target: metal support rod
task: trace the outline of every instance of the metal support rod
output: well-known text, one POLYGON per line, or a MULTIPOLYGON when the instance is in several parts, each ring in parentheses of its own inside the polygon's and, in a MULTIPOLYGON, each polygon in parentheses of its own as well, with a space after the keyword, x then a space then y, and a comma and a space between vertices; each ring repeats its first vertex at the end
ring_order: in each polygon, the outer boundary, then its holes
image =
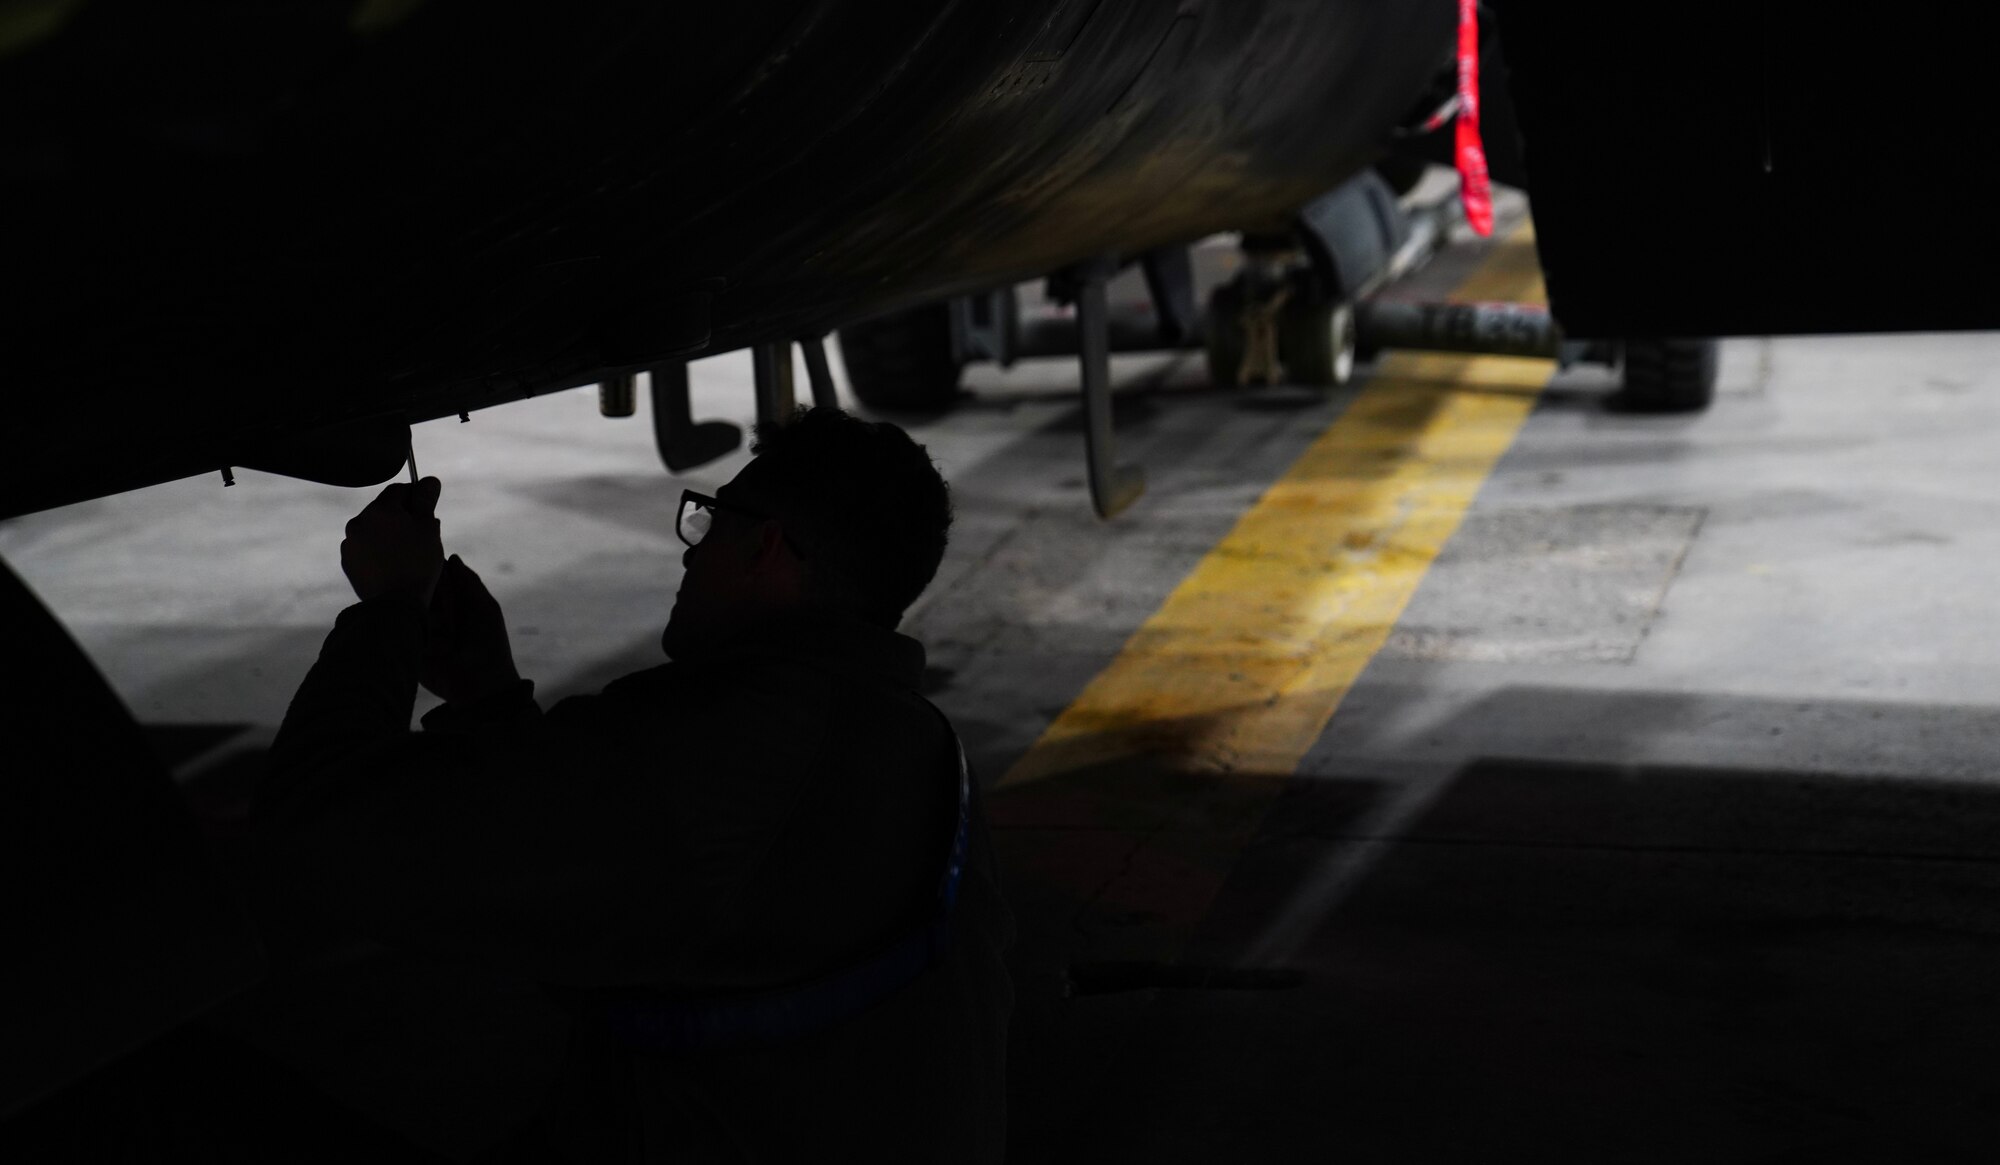
POLYGON ((632 417, 636 412, 636 372, 622 371, 607 376, 600 384, 599 402, 601 414, 606 417, 617 418, 632 417))
POLYGON ((1145 482, 1142 467, 1116 464, 1114 441, 1109 362, 1109 315, 1106 283, 1117 269, 1113 261, 1101 259, 1079 265, 1076 305, 1079 335, 1082 388, 1086 412, 1086 448, 1092 504, 1099 517, 1108 520, 1125 510, 1144 492, 1145 482))
POLYGON ((1200 312, 1197 304, 1190 246, 1179 244, 1154 249, 1142 256, 1142 269, 1155 310, 1158 343, 1163 347, 1185 347, 1200 340, 1200 312))
POLYGON ((799 341, 807 367, 812 396, 815 407, 837 409, 839 402, 825 349, 823 336, 813 335, 799 341))
POLYGON ((796 405, 796 398, 789 342, 756 345, 752 349, 757 423, 783 423, 789 420, 796 405))
POLYGON ((650 370, 652 414, 657 447, 667 470, 677 473, 702 465, 733 452, 741 444, 742 434, 738 426, 728 422, 695 422, 692 415, 688 369, 685 362, 673 361, 650 370))

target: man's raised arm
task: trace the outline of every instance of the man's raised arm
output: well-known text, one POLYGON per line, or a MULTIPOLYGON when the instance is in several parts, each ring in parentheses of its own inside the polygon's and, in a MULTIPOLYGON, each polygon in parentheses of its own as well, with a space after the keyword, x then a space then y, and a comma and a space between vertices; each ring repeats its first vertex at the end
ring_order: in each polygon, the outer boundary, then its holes
POLYGON ((342 612, 290 707, 271 750, 268 772, 258 788, 253 808, 263 816, 289 797, 304 775, 332 766, 407 731, 430 634, 429 608, 443 568, 440 528, 435 512, 442 484, 434 477, 413 484, 391 483, 348 524, 341 548, 342 566, 360 602, 342 612))

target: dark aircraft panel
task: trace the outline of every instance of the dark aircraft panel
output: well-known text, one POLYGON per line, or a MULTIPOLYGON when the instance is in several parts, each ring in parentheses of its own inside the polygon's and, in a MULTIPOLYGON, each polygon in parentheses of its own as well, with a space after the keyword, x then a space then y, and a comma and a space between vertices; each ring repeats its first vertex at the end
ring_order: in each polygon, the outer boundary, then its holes
POLYGON ((1594 337, 1975 329, 2000 327, 2000 285, 1989 274, 2000 257, 1986 209, 2000 163, 1981 137, 1991 98, 1992 17, 1981 7, 1836 9, 1799 2, 1650 4, 1503 2, 1499 17, 1521 129, 1540 248, 1553 310, 1569 334, 1594 337))
POLYGON ((310 428, 368 419, 420 420, 596 380, 608 370, 815 332, 902 304, 1046 272, 1075 260, 1278 221, 1364 165, 1449 58, 1456 12, 1451 0, 751 0, 700 6, 614 0, 559 5, 134 3, 79 4, 47 36, 0 45, 0 164, 13 301, 4 315, 9 457, 0 460, 0 514, 22 512, 239 463, 310 428))

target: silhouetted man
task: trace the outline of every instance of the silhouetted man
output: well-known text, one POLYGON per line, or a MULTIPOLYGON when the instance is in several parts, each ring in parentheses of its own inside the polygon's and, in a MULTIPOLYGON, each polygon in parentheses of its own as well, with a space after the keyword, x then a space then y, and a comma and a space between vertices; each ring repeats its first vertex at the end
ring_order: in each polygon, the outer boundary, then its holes
POLYGON ((686 571, 661 643, 672 661, 542 712, 513 665, 500 608, 470 568, 441 554, 436 479, 389 487, 349 524, 341 561, 360 601, 344 611, 286 715, 257 804, 262 831, 288 890, 346 927, 393 944, 484 959, 537 976, 577 1016, 570 1055, 533 1142, 564 1160, 1002 1160, 1005 1030, 1012 994, 999 954, 1010 933, 950 725, 918 692, 924 649, 894 628, 937 571, 951 519, 947 488, 923 449, 898 427, 813 408, 781 427, 760 426, 754 459, 712 499, 688 491, 678 517, 686 571), (408 731, 419 681, 447 701, 408 731))

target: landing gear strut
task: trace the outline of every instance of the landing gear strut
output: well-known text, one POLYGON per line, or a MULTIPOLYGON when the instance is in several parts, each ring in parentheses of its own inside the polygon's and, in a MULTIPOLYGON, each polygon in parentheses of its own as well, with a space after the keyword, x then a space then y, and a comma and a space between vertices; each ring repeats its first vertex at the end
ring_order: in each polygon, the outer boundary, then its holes
POLYGON ((696 423, 692 415, 687 362, 673 361, 651 369, 651 399, 656 445, 668 472, 679 473, 717 459, 736 450, 742 443, 742 430, 733 423, 718 421, 696 423))
POLYGON ((839 408, 838 396, 832 379, 829 362, 825 350, 823 336, 813 335, 800 340, 800 347, 808 369, 808 376, 815 408, 839 408))
POLYGON ((1128 508, 1145 490, 1145 476, 1141 467, 1116 463, 1110 383, 1109 312, 1106 283, 1117 271, 1117 262, 1106 257, 1081 263, 1071 271, 1075 289, 1082 383, 1086 414, 1086 450, 1090 490, 1094 509, 1100 518, 1110 519, 1128 508))
MULTIPOLYGON (((739 425, 722 421, 696 422, 692 415, 687 362, 673 361, 651 369, 652 407, 656 441, 663 463, 670 472, 681 473, 722 457, 741 447, 743 434, 739 425)), ((797 403, 790 342, 756 345, 752 350, 756 410, 758 423, 782 423, 790 418, 797 403)), ((821 336, 810 336, 799 341, 808 369, 808 378, 815 407, 838 407, 838 398, 821 336)), ((600 390, 603 410, 607 416, 632 416, 630 376, 603 383, 600 390)))

